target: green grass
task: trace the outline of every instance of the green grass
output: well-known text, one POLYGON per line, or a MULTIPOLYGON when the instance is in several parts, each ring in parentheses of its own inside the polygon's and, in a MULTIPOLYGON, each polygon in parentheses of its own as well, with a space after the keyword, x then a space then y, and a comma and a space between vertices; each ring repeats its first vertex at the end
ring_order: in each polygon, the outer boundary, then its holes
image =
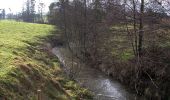
MULTIPOLYGON (((110 49, 112 49, 111 52, 113 56, 113 57, 117 58, 117 60, 127 61, 135 57, 133 51, 133 49, 131 43, 132 37, 129 37, 128 32, 127 34, 126 26, 124 25, 113 25, 110 29, 112 33, 108 40, 106 41, 109 41, 111 43, 113 48, 110 49)), ((147 48, 153 45, 157 45, 157 46, 165 48, 166 47, 170 47, 170 37, 169 32, 170 34, 170 29, 166 27, 161 27, 161 25, 159 25, 159 28, 155 30, 151 29, 149 29, 150 27, 146 25, 144 28, 145 32, 144 31, 143 44, 143 48, 147 48), (148 31, 149 30, 151 31, 148 31)), ((133 32, 133 25, 128 25, 128 28, 130 32, 133 32)), ((134 43, 134 39, 133 37, 133 41, 134 43)))
MULTIPOLYGON (((77 86, 76 89, 70 89, 66 86, 69 82, 69 80, 64 78, 62 74, 61 73, 62 71, 59 66, 59 62, 57 58, 51 55, 50 55, 45 51, 40 48, 43 48, 46 41, 49 37, 55 35, 50 33, 55 30, 54 26, 42 24, 37 24, 20 22, 4 20, 1 20, 0 23, 0 98, 3 97, 7 98, 9 100, 26 100, 24 99, 32 100, 36 100, 37 96, 37 90, 41 88, 43 95, 43 97, 48 99, 49 100, 59 99, 60 100, 67 100, 66 95, 64 92, 62 92, 60 88, 56 88, 55 84, 54 86, 54 81, 57 81, 58 83, 63 89, 71 91, 70 94, 75 94, 75 91, 77 95, 72 96, 72 98, 77 98, 80 96, 79 95, 76 91, 90 97, 90 93, 84 93, 84 89, 81 88, 77 86), (77 90, 81 89, 81 91, 77 90)), ((74 87, 75 83, 71 85, 74 87)))
POLYGON ((0 77, 4 77, 14 66, 12 62, 13 60, 16 56, 14 53, 14 52, 18 52, 20 48, 21 49, 25 48, 30 45, 28 44, 24 41, 33 42, 37 42, 37 37, 43 37, 48 35, 51 30, 52 32, 53 26, 48 25, 34 24, 30 24, 21 22, 9 21, 0 21, 0 55, 1 58, 0 61, 1 68, 0 73, 0 77))
MULTIPOLYGON (((110 50, 113 57, 117 59, 114 60, 123 61, 128 61, 128 60, 133 58, 134 56, 133 49, 131 45, 131 42, 127 34, 126 30, 126 26, 120 25, 114 25, 114 26, 110 28, 112 29, 110 29, 112 33, 110 37, 107 39, 108 43, 111 43, 108 45, 112 45, 112 48, 109 48, 112 50, 110 50)), ((133 26, 132 25, 128 25, 129 30, 132 30, 133 28, 133 26)))

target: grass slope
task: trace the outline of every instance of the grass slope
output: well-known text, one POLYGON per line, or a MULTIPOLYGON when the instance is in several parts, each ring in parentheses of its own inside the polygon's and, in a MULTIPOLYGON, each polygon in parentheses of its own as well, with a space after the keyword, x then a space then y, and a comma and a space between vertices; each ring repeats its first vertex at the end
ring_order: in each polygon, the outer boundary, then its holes
POLYGON ((41 24, 34 24, 21 22, 2 20, 4 21, 0 21, 0 99, 5 98, 9 100, 36 100, 37 98, 37 90, 42 90, 41 94, 43 99, 48 100, 68 100, 68 95, 70 95, 72 99, 82 98, 87 97, 85 98, 91 97, 90 93, 85 89, 81 88, 76 84, 72 81, 65 79, 61 72, 63 71, 59 68, 59 66, 58 59, 52 55, 45 51, 47 49, 44 49, 45 39, 50 36, 51 31, 54 31, 54 26, 41 24))

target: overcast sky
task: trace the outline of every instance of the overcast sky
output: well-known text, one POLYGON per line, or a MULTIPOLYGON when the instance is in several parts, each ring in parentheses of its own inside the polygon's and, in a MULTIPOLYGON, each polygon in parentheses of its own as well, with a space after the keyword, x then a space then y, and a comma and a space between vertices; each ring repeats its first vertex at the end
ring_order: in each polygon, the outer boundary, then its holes
MULTIPOLYGON (((0 0, 0 9, 4 9, 5 7, 6 12, 9 13, 10 12, 9 7, 13 13, 16 13, 21 11, 23 6, 24 1, 27 1, 25 0, 0 0)), ((45 3, 45 12, 49 11, 48 10, 48 6, 49 6, 51 2, 56 1, 58 0, 36 0, 36 2, 41 1, 45 3)))

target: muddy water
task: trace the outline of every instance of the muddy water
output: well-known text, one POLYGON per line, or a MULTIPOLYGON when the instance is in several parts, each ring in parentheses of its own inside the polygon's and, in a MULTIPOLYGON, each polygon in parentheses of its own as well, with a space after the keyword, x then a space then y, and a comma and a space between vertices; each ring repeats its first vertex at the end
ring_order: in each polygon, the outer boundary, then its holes
POLYGON ((95 96, 94 99, 97 100, 138 100, 140 99, 136 97, 135 94, 133 94, 127 91, 124 86, 123 86, 118 82, 117 81, 112 79, 111 77, 107 76, 98 70, 95 69, 91 67, 85 65, 81 63, 77 60, 74 58, 75 59, 71 59, 73 58, 69 51, 62 47, 57 47, 52 49, 53 52, 59 59, 63 64, 64 65, 64 69, 69 73, 67 74, 74 73, 75 77, 75 78, 79 83, 81 85, 87 88, 93 92, 94 92, 95 96), (69 70, 72 70, 70 73, 69 70), (71 65, 71 69, 70 67, 71 65))

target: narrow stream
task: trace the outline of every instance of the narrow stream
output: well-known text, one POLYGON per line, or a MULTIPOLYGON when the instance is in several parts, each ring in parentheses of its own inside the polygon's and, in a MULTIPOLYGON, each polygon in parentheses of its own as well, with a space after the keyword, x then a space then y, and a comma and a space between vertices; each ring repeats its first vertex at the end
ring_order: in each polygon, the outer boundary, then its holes
POLYGON ((73 64, 72 62, 73 60, 68 50, 63 47, 55 47, 57 48, 53 48, 52 52, 57 56, 64 66, 66 70, 71 70, 73 69, 69 69, 71 65, 77 66, 73 72, 75 72, 76 73, 75 78, 79 83, 80 85, 85 87, 92 91, 95 95, 94 99, 97 100, 141 100, 134 95, 136 94, 133 94, 127 91, 125 87, 120 84, 120 83, 115 80, 114 80, 110 77, 105 75, 105 74, 98 70, 82 64, 80 65, 79 65, 78 61, 76 61, 74 60, 73 64), (80 66, 82 66, 81 67, 77 67, 80 66))

